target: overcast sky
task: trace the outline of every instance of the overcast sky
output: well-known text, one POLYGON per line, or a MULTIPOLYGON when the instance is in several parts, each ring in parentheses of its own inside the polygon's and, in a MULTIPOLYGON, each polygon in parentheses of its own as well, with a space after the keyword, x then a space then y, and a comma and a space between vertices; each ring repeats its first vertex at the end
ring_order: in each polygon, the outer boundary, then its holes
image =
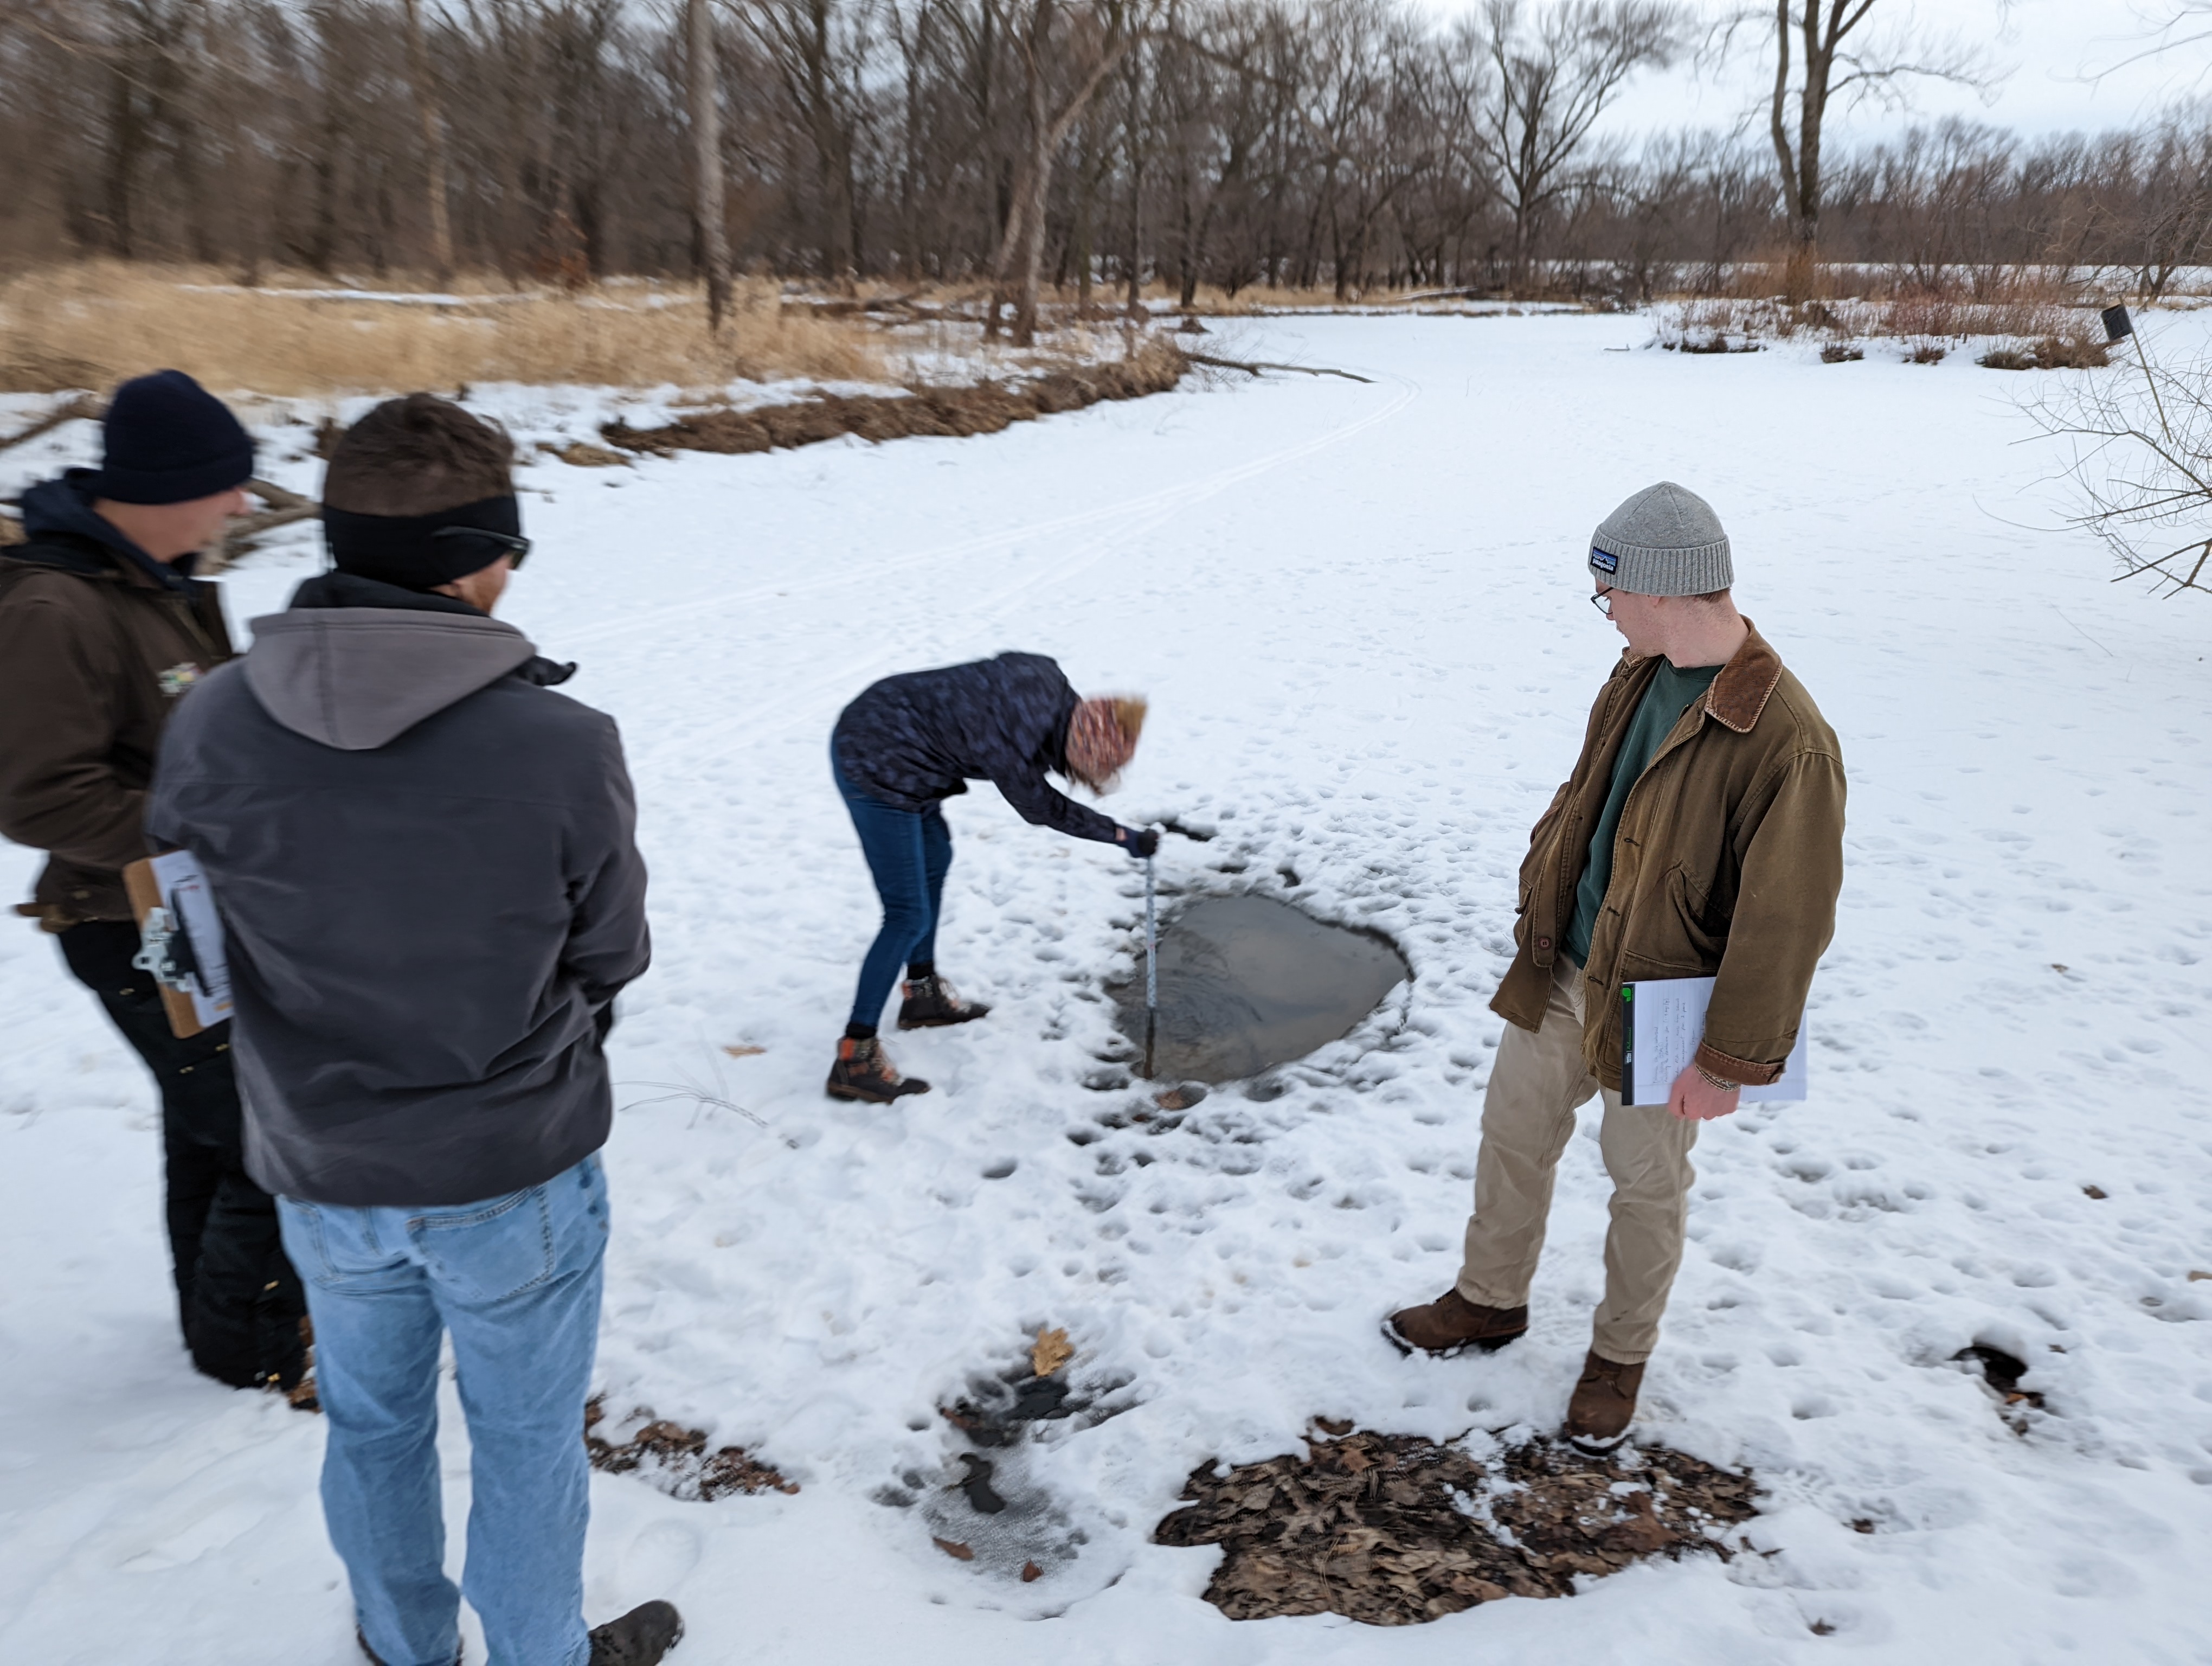
MULTIPOLYGON (((1863 30, 1914 28, 1981 46, 1990 62, 2009 71, 1985 99, 1968 89, 1926 81, 1914 84, 1908 109, 1896 112, 1869 100, 1833 122, 1849 143, 1886 137, 1917 119, 1951 113, 2005 125, 2028 135, 2129 127, 2178 95, 2212 94, 2212 40, 2175 48, 2152 59, 2122 64, 2150 44, 2155 21, 2170 15, 2166 0, 1880 0, 1863 30)), ((1611 131, 1637 133, 1683 125, 1728 127, 1752 107, 1759 112, 1753 137, 1764 137, 1764 100, 1771 89, 1771 58, 1760 67, 1747 51, 1735 64, 1646 76, 1632 88, 1607 125, 1611 131)), ((1448 15, 1468 9, 1471 0, 1436 0, 1448 15)), ((2198 21, 2212 29, 2212 14, 2198 21)))

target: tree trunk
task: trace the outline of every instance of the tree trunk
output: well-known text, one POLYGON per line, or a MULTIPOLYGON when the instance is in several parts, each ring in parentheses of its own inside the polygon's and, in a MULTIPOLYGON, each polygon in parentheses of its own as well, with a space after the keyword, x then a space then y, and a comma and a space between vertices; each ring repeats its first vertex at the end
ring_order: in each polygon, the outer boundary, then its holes
POLYGON ((710 332, 719 333, 729 308, 731 284, 718 95, 718 66, 710 0, 686 0, 686 88, 693 150, 694 215, 706 284, 710 332))
POLYGON ((120 63, 112 70, 110 143, 104 173, 102 194, 109 251, 121 259, 130 260, 136 252, 133 232, 134 176, 141 145, 142 126, 131 72, 120 63))
POLYGON ((315 181, 314 216, 307 253, 309 265, 319 273, 330 273, 335 265, 337 238, 337 175, 340 152, 345 138, 338 43, 335 38, 338 9, 334 0, 323 0, 313 11, 319 40, 318 74, 322 108, 313 170, 315 181))
POLYGON ((442 123, 437 108, 420 15, 421 0, 405 0, 404 17, 409 70, 422 136, 431 257, 435 284, 442 289, 451 283, 455 268, 449 216, 447 152, 442 123))

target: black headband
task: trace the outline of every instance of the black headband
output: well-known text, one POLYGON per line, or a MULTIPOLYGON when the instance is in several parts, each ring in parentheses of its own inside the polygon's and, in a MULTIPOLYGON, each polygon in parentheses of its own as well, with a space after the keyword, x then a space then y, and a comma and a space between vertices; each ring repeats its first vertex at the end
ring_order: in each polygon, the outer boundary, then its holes
POLYGON ((518 499, 508 494, 423 515, 392 516, 359 514, 324 506, 321 515, 331 561, 337 570, 418 591, 428 591, 489 566, 502 555, 518 555, 511 541, 520 538, 520 521, 518 499), (494 535, 476 538, 462 535, 469 530, 494 535))

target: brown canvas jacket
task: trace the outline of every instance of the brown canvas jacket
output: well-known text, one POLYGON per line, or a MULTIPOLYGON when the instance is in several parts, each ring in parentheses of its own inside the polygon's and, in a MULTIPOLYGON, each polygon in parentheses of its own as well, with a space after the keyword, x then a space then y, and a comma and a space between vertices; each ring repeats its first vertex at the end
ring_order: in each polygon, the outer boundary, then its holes
POLYGON ((171 591, 88 539, 61 533, 0 554, 0 836, 50 853, 30 909, 54 930, 77 921, 131 919, 119 869, 149 853, 142 824, 161 727, 179 695, 232 654, 216 586, 196 581, 186 594, 171 591))
MULTIPOLYGON (((1754 628, 1699 702, 1686 712, 1631 790, 1619 823, 1613 869, 1585 966, 1585 1062, 1601 1084, 1618 1091, 1621 1076, 1620 984, 1635 979, 1712 976, 1717 979, 1697 1062, 1719 1078, 1753 1085, 1776 1081, 1795 1043, 1814 970, 1831 936, 1841 879, 1845 780, 1838 739, 1806 691, 1754 628)), ((1526 1030, 1538 1030, 1618 748, 1660 661, 1626 652, 1595 702, 1575 769, 1534 828, 1521 873, 1516 955, 1492 1009, 1526 1030)))

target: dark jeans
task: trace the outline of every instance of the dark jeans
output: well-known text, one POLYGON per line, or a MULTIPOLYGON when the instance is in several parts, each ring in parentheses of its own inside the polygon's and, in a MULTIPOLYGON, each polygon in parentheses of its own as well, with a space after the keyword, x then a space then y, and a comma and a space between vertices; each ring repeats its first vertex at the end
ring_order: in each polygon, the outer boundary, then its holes
POLYGON ((138 929, 126 921, 84 921, 60 933, 58 941, 71 973, 98 996, 113 1024, 153 1073, 162 1103, 167 1223, 182 1329, 194 1363, 204 1373, 234 1386, 296 1383, 302 1371, 304 1347, 297 1322, 306 1311, 303 1292, 281 1243, 274 1200, 252 1182, 243 1168, 241 1113, 229 1049, 229 1025, 221 1025, 186 1040, 174 1037, 152 977, 131 964, 141 945, 138 929))
POLYGON ((934 804, 924 812, 907 811, 864 795, 848 779, 832 756, 833 777, 851 815, 884 909, 883 924, 863 963, 850 1021, 871 1026, 877 1025, 902 965, 932 963, 944 883, 951 859, 951 839, 941 812, 934 804))

